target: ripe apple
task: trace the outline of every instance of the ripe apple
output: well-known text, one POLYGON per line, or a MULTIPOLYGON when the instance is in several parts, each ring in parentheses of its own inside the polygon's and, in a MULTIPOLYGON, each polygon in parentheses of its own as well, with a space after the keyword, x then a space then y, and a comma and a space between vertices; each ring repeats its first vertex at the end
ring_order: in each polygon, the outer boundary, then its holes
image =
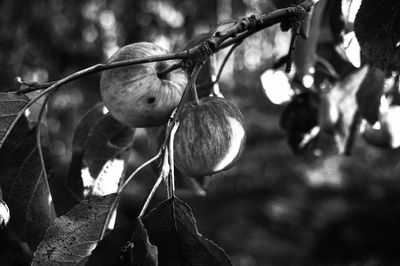
POLYGON ((186 103, 178 116, 179 126, 176 132, 174 142, 174 156, 175 166, 185 175, 197 178, 213 174, 230 168, 237 160, 243 149, 245 141, 245 132, 243 124, 243 117, 238 108, 233 104, 222 98, 215 97, 201 98, 199 103, 186 103))
MULTIPOLYGON (((157 74, 160 70, 164 69, 175 62, 170 60, 122 67, 106 70, 101 74, 100 85, 101 96, 105 105, 113 117, 121 123, 134 127, 144 127, 157 126, 167 122, 173 109, 178 105, 187 82, 187 78, 185 72, 179 69, 171 72, 163 76, 157 74)), ((155 44, 144 42, 140 42, 125 46, 116 52, 108 61, 108 63, 151 56, 167 54, 169 52, 155 44)))
POLYGON ((394 149, 400 147, 400 106, 396 105, 397 106, 390 106, 386 112, 380 114, 380 118, 376 125, 371 125, 367 123, 362 133, 362 137, 364 138, 366 142, 372 145, 379 147, 391 148, 394 149))

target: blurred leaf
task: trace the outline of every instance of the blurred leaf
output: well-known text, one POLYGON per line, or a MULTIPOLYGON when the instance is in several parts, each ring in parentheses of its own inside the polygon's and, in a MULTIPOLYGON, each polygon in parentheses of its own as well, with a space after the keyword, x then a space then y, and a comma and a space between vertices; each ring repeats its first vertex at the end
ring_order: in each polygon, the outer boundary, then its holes
POLYGON ((319 121, 319 101, 320 103, 319 95, 310 90, 294 95, 294 96, 289 104, 285 108, 280 119, 280 126, 285 132, 290 146, 295 153, 299 153, 307 150, 307 146, 317 137, 319 130, 318 119, 319 121))
POLYGON ((363 0, 356 17, 354 27, 357 38, 361 48, 362 57, 364 61, 385 70, 394 57, 396 46, 400 38, 400 2, 397 0, 378 1, 374 0, 363 0))
POLYGON ((69 185, 71 189, 75 194, 81 198, 83 197, 83 189, 84 191, 81 175, 83 153, 85 145, 89 132, 95 124, 105 116, 104 111, 104 106, 101 102, 93 107, 84 114, 75 131, 73 139, 72 147, 73 151, 67 180, 69 185))
POLYGON ((109 114, 100 120, 99 120, 97 124, 93 126, 89 133, 85 144, 83 160, 84 164, 88 166, 90 174, 94 177, 97 177, 104 165, 109 159, 112 159, 130 146, 133 140, 134 130, 133 128, 123 125, 117 121, 109 114))
POLYGON ((109 210, 116 195, 111 194, 104 197, 83 201, 73 207, 73 209, 66 214, 56 219, 53 225, 48 228, 45 238, 40 244, 34 255, 34 259, 32 265, 84 265, 90 253, 96 246, 109 210))
POLYGON ((28 102, 28 98, 24 95, 18 95, 14 93, 8 93, 0 92, 0 147, 2 146, 5 140, 4 138, 8 131, 11 130, 10 127, 17 115, 28 102))
POLYGON ((231 261, 222 249, 211 241, 202 236, 198 231, 191 209, 186 203, 174 197, 162 203, 142 219, 145 226, 148 232, 150 240, 158 248, 159 260, 159 265, 172 265, 176 266, 183 265, 232 265, 231 261))
POLYGON ((100 265, 108 266, 127 265, 140 266, 144 265, 149 266, 158 265, 157 254, 157 248, 150 243, 147 232, 140 218, 138 218, 132 223, 125 224, 113 230, 105 236, 103 240, 99 242, 98 246, 93 251, 88 260, 87 266, 94 265, 102 266, 100 265))
POLYGON ((280 70, 276 70, 268 69, 261 76, 261 82, 265 93, 268 98, 273 104, 280 105, 288 102, 291 100, 294 93, 290 84, 288 75, 284 72, 280 70))
POLYGON ((46 230, 55 218, 55 213, 48 185, 43 172, 36 141, 36 131, 32 130, 30 133, 11 154, 9 154, 8 160, 2 162, 1 167, 1 184, 5 199, 9 205, 11 216, 9 227, 22 240, 26 241, 33 250, 38 244, 42 240, 46 230))
POLYGON ((353 121, 355 115, 358 109, 356 98, 356 94, 362 83, 368 73, 369 66, 365 66, 356 71, 348 75, 348 76, 336 83, 329 93, 329 96, 336 105, 339 112, 339 120, 336 126, 336 133, 338 148, 341 153, 345 151, 345 147, 347 142, 350 135, 350 131, 353 121))
POLYGON ((371 125, 377 121, 379 117, 379 109, 381 97, 383 93, 384 87, 385 77, 385 73, 381 70, 374 67, 370 67, 358 90, 356 94, 356 98, 358 106, 361 116, 367 120, 371 125))

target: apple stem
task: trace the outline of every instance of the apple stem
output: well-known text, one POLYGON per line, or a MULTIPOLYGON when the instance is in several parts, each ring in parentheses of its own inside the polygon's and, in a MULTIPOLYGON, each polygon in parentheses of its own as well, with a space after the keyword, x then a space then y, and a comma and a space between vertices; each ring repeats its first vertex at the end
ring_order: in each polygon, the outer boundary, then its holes
POLYGON ((179 62, 166 67, 157 72, 157 76, 161 79, 165 79, 168 73, 169 73, 175 70, 179 69, 183 67, 181 62, 179 62))
POLYGON ((202 63, 196 63, 193 67, 187 84, 176 111, 177 114, 179 115, 181 108, 181 106, 185 103, 190 102, 194 102, 197 106, 199 102, 195 83, 198 75, 203 65, 202 63))

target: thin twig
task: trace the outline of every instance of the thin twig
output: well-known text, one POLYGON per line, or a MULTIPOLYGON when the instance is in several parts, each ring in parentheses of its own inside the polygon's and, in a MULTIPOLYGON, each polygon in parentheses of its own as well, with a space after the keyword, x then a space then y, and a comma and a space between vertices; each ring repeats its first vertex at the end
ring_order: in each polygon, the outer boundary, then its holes
POLYGON ((292 28, 292 35, 289 48, 286 65, 285 72, 288 73, 291 71, 292 65, 292 55, 295 48, 296 42, 299 35, 302 24, 301 22, 296 22, 294 26, 292 28))
MULTIPOLYGON (((36 137, 37 147, 41 164, 44 181, 46 188, 47 189, 49 194, 51 195, 51 192, 48 180, 48 176, 45 163, 42 147, 41 142, 41 132, 40 134, 41 128, 41 124, 43 119, 46 112, 47 103, 49 99, 48 95, 42 104, 38 117, 38 122, 36 130, 36 137)), ((49 212, 51 209, 51 205, 49 202, 49 212)))
POLYGON ((163 179, 163 177, 164 176, 160 175, 157 180, 149 194, 145 202, 139 215, 139 219, 141 216, 142 218, 145 213, 148 207, 151 200, 155 194, 156 191, 161 183, 163 179))
POLYGON ((221 76, 223 70, 225 66, 228 61, 228 60, 233 53, 236 48, 241 44, 241 41, 232 45, 232 47, 231 47, 226 55, 223 60, 216 76, 216 80, 212 82, 214 82, 214 83, 218 82, 221 76))
POLYGON ((183 67, 181 62, 177 63, 176 63, 169 66, 164 69, 163 69, 158 72, 157 71, 157 76, 162 77, 160 76, 164 76, 169 73, 175 70, 179 69, 183 67))
POLYGON ((225 40, 218 46, 220 50, 221 49, 225 48, 237 42, 242 41, 251 35, 273 25, 280 23, 284 20, 295 17, 300 17, 311 10, 311 7, 317 2, 310 0, 305 0, 300 4, 296 6, 286 8, 278 9, 269 13, 260 15, 261 16, 256 16, 257 23, 256 25, 236 34, 235 36, 230 39, 225 40))
POLYGON ((136 175, 139 172, 145 167, 153 162, 159 158, 161 154, 160 150, 156 155, 138 167, 125 181, 122 186, 120 186, 117 192, 117 194, 112 204, 104 222, 101 233, 99 237, 99 241, 104 237, 106 230, 111 218, 113 212, 115 208, 116 208, 120 198, 123 190, 126 186, 136 175))
POLYGON ((187 84, 183 93, 180 101, 177 107, 174 117, 175 118, 179 115, 182 108, 183 104, 188 102, 191 101, 198 103, 198 97, 195 83, 198 75, 203 65, 200 63, 196 63, 198 64, 195 64, 192 71, 187 84))
POLYGON ((175 196, 175 184, 174 165, 174 138, 177 130, 179 126, 179 122, 177 120, 171 130, 171 132, 169 138, 169 143, 168 148, 169 152, 168 155, 168 160, 170 168, 170 174, 168 177, 170 185, 170 188, 171 190, 169 194, 171 196, 168 198, 175 196))

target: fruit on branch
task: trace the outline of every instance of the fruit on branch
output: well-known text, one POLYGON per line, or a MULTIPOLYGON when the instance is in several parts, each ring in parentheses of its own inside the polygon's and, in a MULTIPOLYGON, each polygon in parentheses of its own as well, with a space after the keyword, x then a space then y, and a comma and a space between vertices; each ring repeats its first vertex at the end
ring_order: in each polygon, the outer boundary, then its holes
POLYGON ((373 126, 368 123, 366 123, 365 127, 362 133, 362 136, 366 142, 374 146, 386 148, 390 148, 394 149, 400 147, 400 106, 391 106, 384 112, 380 114, 379 121, 373 126))
MULTIPOLYGON (((187 83, 187 78, 185 73, 182 69, 175 70, 162 76, 157 74, 162 70, 177 62, 172 60, 166 61, 154 62, 136 65, 131 65, 103 71, 100 82, 100 92, 105 105, 115 119, 124 124, 134 127, 144 127, 157 126, 167 122, 172 111, 178 104, 187 83)), ((140 42, 125 46, 116 52, 108 61, 108 63, 126 60, 144 58, 150 56, 154 56, 167 54, 169 52, 155 44, 144 42, 140 42)))
POLYGON ((237 107, 225 99, 216 97, 208 97, 200 100, 199 103, 187 103, 182 107, 181 111, 178 115, 179 126, 176 132, 174 142, 174 156, 175 166, 185 175, 198 178, 199 177, 210 175, 230 168, 238 159, 244 147, 245 139, 245 134, 243 116, 237 107))

